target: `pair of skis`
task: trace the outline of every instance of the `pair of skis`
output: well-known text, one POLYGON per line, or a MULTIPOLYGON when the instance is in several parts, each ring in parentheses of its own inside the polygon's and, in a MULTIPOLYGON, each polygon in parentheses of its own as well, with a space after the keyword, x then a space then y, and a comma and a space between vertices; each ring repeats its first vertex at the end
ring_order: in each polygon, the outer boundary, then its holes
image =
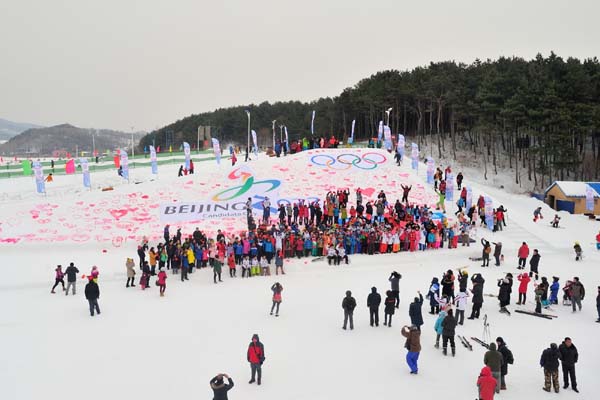
POLYGON ((482 346, 487 349, 489 349, 489 344, 480 339, 475 337, 471 337, 471 339, 482 346))
POLYGON ((468 348, 471 352, 473 349, 471 343, 468 341, 466 337, 459 335, 457 335, 459 339, 465 348, 468 348))
POLYGON ((537 313, 529 311, 521 310, 515 310, 517 313, 529 315, 551 320, 558 317, 557 315, 547 314, 537 313))

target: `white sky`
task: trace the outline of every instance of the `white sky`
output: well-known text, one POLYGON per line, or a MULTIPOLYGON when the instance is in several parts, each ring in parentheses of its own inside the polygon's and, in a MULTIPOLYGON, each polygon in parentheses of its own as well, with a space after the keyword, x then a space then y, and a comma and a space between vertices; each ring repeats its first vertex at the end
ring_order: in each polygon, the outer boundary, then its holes
POLYGON ((385 0, 230 0, 102 0, 0 0, 0 118, 49 125, 67 122, 83 127, 151 130, 192 114, 229 106, 254 102, 300 99, 305 101, 339 94, 342 90, 382 69, 407 69, 434 61, 452 59, 469 63, 473 60, 515 55, 531 59, 538 51, 547 56, 552 49, 560 56, 585 58, 599 55, 600 25, 600 2, 583 0, 559 1, 543 0, 442 0, 419 1, 385 0))

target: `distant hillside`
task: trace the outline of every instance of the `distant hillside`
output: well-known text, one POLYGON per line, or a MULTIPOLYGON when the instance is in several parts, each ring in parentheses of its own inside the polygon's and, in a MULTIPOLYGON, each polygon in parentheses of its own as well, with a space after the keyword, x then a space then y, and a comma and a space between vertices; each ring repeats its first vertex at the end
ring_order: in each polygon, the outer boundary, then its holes
MULTIPOLYGON (((131 148, 131 133, 102 129, 97 130, 80 128, 67 124, 52 126, 54 127, 29 129, 12 138, 0 146, 0 155, 25 155, 50 156, 57 152, 68 152, 74 155, 76 150, 90 152, 95 141, 95 149, 99 152, 111 151, 118 148, 131 148)), ((136 145, 144 133, 133 133, 136 145)))
POLYGON ((27 123, 20 123, 12 121, 7 120, 0 118, 0 142, 7 140, 29 129, 34 128, 40 128, 43 127, 38 125, 27 123))

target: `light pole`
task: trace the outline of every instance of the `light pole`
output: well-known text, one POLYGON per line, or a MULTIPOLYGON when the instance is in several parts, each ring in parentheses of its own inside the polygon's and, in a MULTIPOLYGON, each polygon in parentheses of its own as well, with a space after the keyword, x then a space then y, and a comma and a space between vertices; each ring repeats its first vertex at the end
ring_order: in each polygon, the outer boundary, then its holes
POLYGON ((389 124, 390 114, 393 108, 390 107, 390 108, 385 111, 386 112, 387 120, 386 125, 389 126, 389 124))
POLYGON ((199 152, 200 132, 201 126, 198 126, 197 131, 197 152, 199 152))
POLYGON ((250 129, 251 115, 249 110, 246 110, 246 112, 248 120, 247 140, 246 158, 246 162, 247 161, 249 157, 250 147, 249 149, 250 139, 250 129))

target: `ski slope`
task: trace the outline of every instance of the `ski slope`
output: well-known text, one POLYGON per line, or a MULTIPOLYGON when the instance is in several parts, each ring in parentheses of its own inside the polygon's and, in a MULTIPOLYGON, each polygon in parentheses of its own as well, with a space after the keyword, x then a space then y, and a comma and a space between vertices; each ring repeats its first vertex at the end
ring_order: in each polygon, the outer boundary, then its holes
MULTIPOLYGON (((165 298, 159 298, 157 286, 142 292, 139 287, 126 289, 125 258, 135 257, 136 245, 144 235, 155 245, 164 227, 157 215, 158 205, 163 201, 204 199, 227 187, 238 184, 228 178, 232 168, 226 159, 219 165, 213 162, 196 162, 196 175, 177 178, 177 166, 162 167, 157 178, 150 174, 150 168, 132 170, 129 185, 112 172, 92 174, 93 191, 82 191, 81 176, 55 177, 54 186, 47 185, 47 197, 36 195, 32 178, 14 178, 0 183, 18 197, 4 197, 0 205, 0 261, 3 271, 0 286, 0 355, 0 385, 5 399, 59 398, 63 400, 121 398, 170 399, 213 398, 208 381, 220 371, 230 374, 235 383, 229 399, 389 399, 409 396, 422 398, 473 399, 477 397, 476 379, 483 364, 484 348, 473 342, 473 352, 463 347, 457 339, 457 355, 444 357, 435 347, 434 318, 424 303, 419 375, 411 375, 405 361, 406 350, 399 328, 409 323, 408 306, 419 290, 425 294, 433 276, 440 277, 445 270, 468 266, 469 273, 482 272, 486 280, 484 293, 497 294, 496 280, 509 271, 517 277, 517 248, 523 240, 542 254, 539 270, 542 276, 560 276, 562 283, 578 275, 588 291, 580 313, 572 314, 570 307, 554 306, 558 318, 552 321, 514 313, 511 317, 499 314, 496 299, 486 296, 481 315, 488 314, 492 338, 502 336, 514 354, 516 364, 509 366, 508 389, 500 394, 499 399, 594 398, 600 390, 597 374, 600 356, 595 298, 600 281, 599 256, 593 243, 600 226, 584 217, 561 213, 561 229, 550 228, 553 211, 543 206, 544 219, 535 224, 531 212, 541 202, 490 187, 465 175, 465 183, 472 185, 474 198, 485 193, 508 209, 508 228, 495 234, 479 228, 477 237, 502 242, 506 262, 500 267, 481 268, 467 257, 481 255, 481 246, 373 256, 352 256, 349 266, 335 267, 305 259, 286 260, 286 275, 232 280, 225 271, 222 284, 214 285, 211 270, 196 271, 185 284, 169 273, 165 298), (580 395, 565 389, 559 395, 543 393, 543 372, 539 365, 540 354, 552 342, 559 343, 569 335, 580 352, 577 373, 580 395), (68 265, 72 260, 85 275, 94 264, 100 268, 100 316, 90 318, 83 292, 85 281, 79 279, 76 297, 50 293, 56 264, 68 265), (370 328, 366 298, 373 285, 383 294, 390 287, 387 278, 394 269, 402 274, 400 308, 393 317, 393 327, 370 328), (250 369, 246 359, 246 349, 253 333, 259 333, 266 351, 262 386, 248 385, 250 369), (354 331, 343 331, 341 302, 346 290, 351 290, 357 302, 354 331), (280 317, 270 317, 271 285, 278 280, 284 287, 280 317), (572 247, 576 239, 584 248, 584 261, 575 263, 572 247), (103 192, 98 188, 113 185, 114 191, 103 192), (110 210, 128 210, 123 216, 110 210)), ((425 182, 425 165, 415 174, 407 162, 398 168, 387 153, 370 149, 340 149, 294 155, 279 159, 262 156, 248 163, 257 179, 276 179, 282 181, 281 194, 288 196, 323 196, 330 188, 351 188, 353 202, 356 187, 366 188, 373 199, 382 187, 391 201, 401 194, 400 184, 413 184, 416 196, 424 202, 433 203, 436 196, 425 182), (360 154, 367 151, 386 155, 386 160, 373 169, 336 169, 314 155, 360 154)), ((198 227, 211 232, 221 229, 236 231, 244 228, 244 219, 182 223, 184 234, 198 227)), ((457 327, 457 335, 482 337, 482 319, 457 327)), ((518 283, 514 284, 510 309, 515 310, 518 283)), ((526 309, 534 309, 531 284, 526 309)), ((456 210, 453 203, 447 202, 448 212, 456 210)))

